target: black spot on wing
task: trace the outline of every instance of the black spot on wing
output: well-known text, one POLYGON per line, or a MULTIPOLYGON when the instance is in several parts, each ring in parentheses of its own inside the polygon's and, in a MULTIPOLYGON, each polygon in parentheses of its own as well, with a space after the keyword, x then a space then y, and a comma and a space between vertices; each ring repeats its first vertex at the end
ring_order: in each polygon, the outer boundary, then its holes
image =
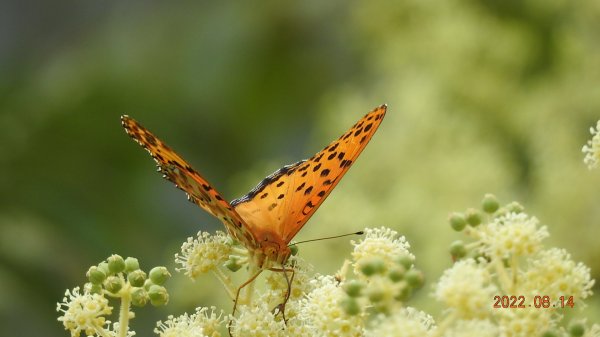
POLYGON ((229 203, 233 206, 252 200, 255 196, 263 191, 265 187, 269 185, 275 181, 283 175, 290 174, 296 170, 297 170, 299 166, 306 162, 306 160, 302 160, 297 162, 283 167, 274 172, 270 175, 265 178, 255 187, 251 191, 245 195, 232 201, 229 203))

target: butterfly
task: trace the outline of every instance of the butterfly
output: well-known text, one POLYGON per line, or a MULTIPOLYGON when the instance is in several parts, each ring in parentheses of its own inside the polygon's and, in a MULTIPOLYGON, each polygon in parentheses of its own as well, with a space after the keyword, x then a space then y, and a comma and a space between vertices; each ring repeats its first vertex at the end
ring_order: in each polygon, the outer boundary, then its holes
POLYGON ((136 121, 125 114, 120 118, 127 134, 150 153, 164 177, 186 192, 189 200, 222 221, 228 233, 247 248, 256 266, 262 269, 270 267, 274 263, 282 266, 288 259, 291 253, 289 246, 290 242, 306 223, 326 198, 355 161, 377 130, 385 115, 387 106, 381 105, 368 113, 343 134, 309 159, 286 165, 265 178, 247 194, 242 197, 229 202, 199 173, 185 160, 162 141, 136 121))

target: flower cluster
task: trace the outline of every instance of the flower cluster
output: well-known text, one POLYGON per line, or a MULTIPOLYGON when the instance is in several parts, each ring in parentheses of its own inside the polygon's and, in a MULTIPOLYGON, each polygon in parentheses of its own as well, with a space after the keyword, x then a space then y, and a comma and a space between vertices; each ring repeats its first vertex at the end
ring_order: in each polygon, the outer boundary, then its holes
POLYGON ((450 250, 452 255, 457 261, 454 266, 445 272, 435 287, 434 294, 437 300, 445 304, 448 313, 444 325, 448 331, 458 331, 457 325, 495 325, 494 330, 504 337, 522 337, 538 335, 545 330, 549 336, 562 336, 565 331, 560 312, 566 298, 579 306, 584 305, 583 300, 590 296, 594 282, 591 278, 589 269, 581 263, 574 262, 565 250, 554 248, 545 248, 542 241, 549 236, 546 226, 540 226, 538 219, 526 214, 522 206, 513 202, 501 208, 494 195, 485 195, 481 211, 470 209, 463 213, 453 213, 450 217, 450 226, 471 238, 473 242, 466 244, 461 241, 453 243, 450 250), (493 307, 495 297, 509 299, 521 297, 523 301, 499 302, 493 307), (562 296, 562 305, 556 304, 562 296))
MULTIPOLYGON (((456 262, 434 284, 432 296, 445 307, 444 316, 436 322, 432 316, 406 305, 413 293, 424 285, 424 275, 415 266, 415 258, 406 239, 390 228, 366 228, 363 239, 351 242, 354 248, 350 259, 343 262, 339 272, 333 275, 313 275, 312 267, 297 256, 292 256, 285 265, 263 274, 263 288, 253 288, 253 281, 245 289, 248 296, 235 298, 236 288, 226 272, 241 269, 230 264, 248 265, 250 276, 255 273, 245 250, 238 247, 222 232, 215 235, 200 232, 196 239, 188 239, 175 261, 183 266, 180 270, 194 279, 200 274, 210 271, 222 281, 231 297, 237 301, 237 312, 227 315, 213 307, 199 307, 194 314, 185 314, 159 322, 155 330, 159 336, 222 337, 229 333, 231 337, 330 336, 351 337, 392 336, 401 331, 403 336, 445 337, 498 336, 504 337, 547 336, 569 336, 600 337, 600 325, 588 326, 579 320, 565 327, 559 309, 552 307, 542 309, 535 307, 493 309, 494 296, 521 294, 531 297, 542 294, 554 299, 570 297, 578 306, 591 295, 594 282, 590 276, 590 269, 581 263, 575 263, 564 249, 544 248, 543 241, 549 234, 536 218, 526 214, 523 207, 515 202, 501 207, 493 195, 485 195, 481 210, 472 209, 450 215, 450 225, 471 239, 470 243, 456 242, 451 245, 451 253, 456 262)), ((88 282, 83 293, 77 288, 68 292, 57 308, 62 314, 59 319, 73 337, 82 333, 106 337, 125 337, 134 335, 128 328, 128 319, 133 317, 127 304, 164 304, 169 297, 162 285, 169 275, 163 267, 153 268, 148 278, 140 269, 136 259, 123 259, 116 255, 88 270, 88 282), (113 311, 106 296, 122 298, 120 321, 113 324, 105 318, 113 311)))
POLYGON ((220 332, 222 325, 226 322, 226 317, 221 310, 218 314, 215 307, 208 308, 206 307, 201 307, 196 309, 196 313, 189 315, 186 313, 178 317, 169 316, 165 322, 159 321, 154 332, 162 337, 173 337, 177 336, 186 337, 219 337, 223 336, 220 332))
POLYGON ((585 155, 584 159, 584 163, 588 166, 589 169, 593 169, 597 168, 600 162, 600 119, 595 128, 593 127, 590 128, 590 132, 592 136, 591 140, 590 140, 582 147, 582 151, 585 155))
POLYGON ((148 302, 157 307, 168 304, 169 296, 166 289, 163 285, 170 276, 166 268, 161 266, 152 268, 148 274, 139 268, 139 261, 135 258, 129 257, 125 259, 118 255, 112 255, 102 262, 88 269, 87 276, 89 282, 85 284, 83 294, 78 286, 71 291, 67 290, 63 302, 57 303, 57 311, 63 314, 57 319, 62 322, 65 329, 69 330, 72 336, 79 336, 83 331, 87 336, 118 337, 134 336, 135 332, 129 330, 129 320, 135 317, 134 313, 130 311, 130 306, 145 306, 148 302), (110 326, 110 321, 105 318, 113 312, 107 297, 119 298, 121 302, 119 313, 119 321, 110 326))
POLYGON ((175 254, 175 262, 182 266, 176 271, 184 271, 186 275, 195 280, 199 276, 210 271, 216 270, 222 264, 228 260, 229 256, 232 252, 233 246, 233 242, 231 238, 223 232, 218 231, 213 235, 207 232, 198 232, 197 238, 188 238, 181 248, 181 254, 175 254))

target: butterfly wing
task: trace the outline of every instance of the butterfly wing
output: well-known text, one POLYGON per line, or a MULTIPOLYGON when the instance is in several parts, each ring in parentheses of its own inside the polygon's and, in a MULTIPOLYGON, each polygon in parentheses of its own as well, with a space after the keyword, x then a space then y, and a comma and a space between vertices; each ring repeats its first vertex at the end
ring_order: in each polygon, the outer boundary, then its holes
POLYGON ((163 142, 136 121, 125 115, 121 117, 122 124, 128 135, 149 152, 156 162, 160 172, 162 172, 164 177, 173 183, 180 189, 187 193, 188 199, 223 222, 229 234, 249 248, 256 247, 256 239, 244 221, 231 205, 197 172, 181 157, 163 142))
POLYGON ((360 154, 378 128, 385 115, 387 106, 382 105, 368 113, 355 124, 345 133, 311 158, 286 166, 267 177, 244 197, 234 200, 231 204, 260 240, 260 233, 276 233, 284 243, 289 243, 331 192, 360 154))

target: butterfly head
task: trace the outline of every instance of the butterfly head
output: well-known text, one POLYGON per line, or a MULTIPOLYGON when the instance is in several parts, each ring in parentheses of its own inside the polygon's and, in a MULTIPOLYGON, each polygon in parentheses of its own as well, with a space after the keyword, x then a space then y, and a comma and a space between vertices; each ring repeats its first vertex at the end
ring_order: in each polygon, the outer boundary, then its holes
POLYGON ((291 254, 291 250, 280 237, 271 233, 264 233, 260 239, 260 250, 265 261, 276 262, 279 264, 284 264, 287 260, 291 254))

